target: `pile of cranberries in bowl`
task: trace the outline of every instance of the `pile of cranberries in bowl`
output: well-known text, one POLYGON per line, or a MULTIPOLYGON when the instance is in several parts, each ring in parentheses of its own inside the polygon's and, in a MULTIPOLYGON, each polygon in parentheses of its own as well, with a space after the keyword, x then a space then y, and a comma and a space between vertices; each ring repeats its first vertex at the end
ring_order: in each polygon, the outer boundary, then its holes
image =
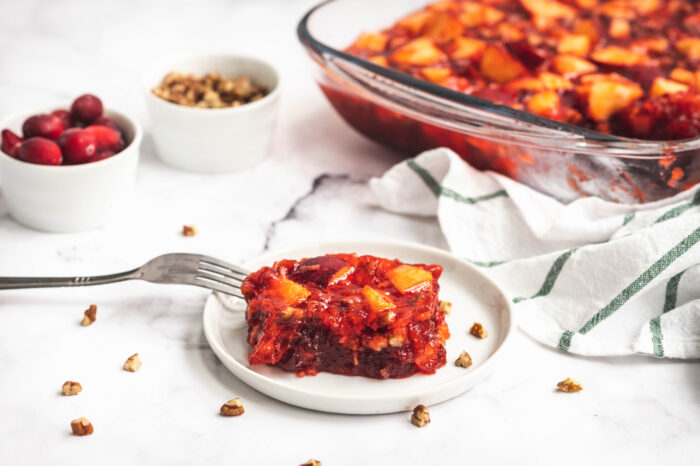
POLYGON ((69 110, 61 109, 48 113, 30 116, 23 123, 21 137, 8 129, 3 129, 1 133, 1 151, 14 158, 25 162, 43 165, 74 165, 94 162, 114 156, 125 147, 123 134, 118 125, 111 119, 103 116, 104 107, 100 99, 92 94, 84 94, 73 101, 69 110))

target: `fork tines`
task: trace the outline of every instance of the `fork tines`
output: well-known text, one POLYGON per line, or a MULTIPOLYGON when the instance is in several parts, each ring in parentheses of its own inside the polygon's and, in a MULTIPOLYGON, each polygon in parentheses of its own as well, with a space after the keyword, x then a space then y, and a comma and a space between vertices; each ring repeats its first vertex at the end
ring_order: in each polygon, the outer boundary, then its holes
POLYGON ((197 273, 195 277, 196 281, 205 282, 204 286, 228 294, 243 298, 240 288, 242 282, 249 273, 241 268, 232 264, 207 256, 199 256, 197 268, 197 273))

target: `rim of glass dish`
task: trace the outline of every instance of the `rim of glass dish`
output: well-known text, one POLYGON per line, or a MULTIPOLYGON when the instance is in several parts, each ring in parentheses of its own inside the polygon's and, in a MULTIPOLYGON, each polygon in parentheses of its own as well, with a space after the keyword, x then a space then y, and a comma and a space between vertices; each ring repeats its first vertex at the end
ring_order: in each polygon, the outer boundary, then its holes
MULTIPOLYGON (((419 91, 437 99, 446 100, 464 107, 490 113, 496 117, 510 119, 517 126, 528 126, 552 132, 545 134, 535 131, 529 132, 521 130, 508 132, 513 135, 527 136, 527 140, 520 141, 526 145, 532 145, 549 149, 566 150, 603 156, 622 158, 658 159, 674 156, 694 155, 688 151, 700 150, 700 137, 681 140, 646 140, 611 135, 573 125, 563 123, 503 105, 494 104, 488 100, 450 89, 371 62, 325 44, 314 37, 309 30, 308 25, 309 20, 316 11, 339 0, 324 0, 307 11, 298 24, 297 34, 301 42, 309 47, 325 65, 325 54, 341 59, 365 71, 378 75, 391 82, 419 91), (556 139, 557 134, 569 136, 563 139, 556 139), (585 147, 580 146, 581 141, 585 143, 585 147), (551 144, 556 141, 556 148, 551 144)), ((432 102, 441 106, 440 100, 432 102)))

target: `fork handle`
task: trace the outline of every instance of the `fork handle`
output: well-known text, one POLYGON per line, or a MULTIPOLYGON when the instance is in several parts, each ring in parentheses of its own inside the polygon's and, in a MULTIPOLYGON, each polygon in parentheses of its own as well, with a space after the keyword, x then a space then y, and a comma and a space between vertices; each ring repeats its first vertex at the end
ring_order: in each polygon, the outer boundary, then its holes
POLYGON ((0 290, 32 288, 65 287, 84 286, 105 284, 140 278, 140 271, 138 268, 125 272, 107 275, 95 276, 61 277, 0 277, 0 290))

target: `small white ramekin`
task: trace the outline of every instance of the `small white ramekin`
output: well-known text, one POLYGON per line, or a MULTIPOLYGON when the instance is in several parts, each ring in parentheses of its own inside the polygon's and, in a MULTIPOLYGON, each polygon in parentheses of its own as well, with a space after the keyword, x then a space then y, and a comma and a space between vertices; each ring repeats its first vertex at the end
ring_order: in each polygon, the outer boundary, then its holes
MULTIPOLYGON (((0 151, 0 188, 8 206, 10 214, 18 222, 35 229, 52 232, 74 232, 97 228, 106 224, 128 197, 134 184, 142 135, 141 127, 135 120, 117 111, 105 110, 105 115, 115 121, 122 131, 127 145, 122 151, 107 159, 91 163, 76 165, 46 166, 19 161, 0 151)), ((70 108, 70 102, 64 105, 8 116, 0 122, 0 129, 8 128, 20 135, 23 121, 33 114, 48 113, 57 108, 70 108)))
POLYGON ((151 123, 151 129, 157 154, 167 164, 184 170, 206 173, 213 173, 233 171, 253 165, 267 155, 274 131, 280 91, 280 75, 274 66, 257 58, 239 55, 216 54, 161 62, 146 72, 143 82, 151 123), (217 72, 223 76, 247 76, 254 82, 263 85, 269 90, 269 94, 257 101, 236 107, 213 109, 191 107, 174 104, 154 95, 152 91, 168 73, 173 71, 203 75, 209 72, 217 72))

